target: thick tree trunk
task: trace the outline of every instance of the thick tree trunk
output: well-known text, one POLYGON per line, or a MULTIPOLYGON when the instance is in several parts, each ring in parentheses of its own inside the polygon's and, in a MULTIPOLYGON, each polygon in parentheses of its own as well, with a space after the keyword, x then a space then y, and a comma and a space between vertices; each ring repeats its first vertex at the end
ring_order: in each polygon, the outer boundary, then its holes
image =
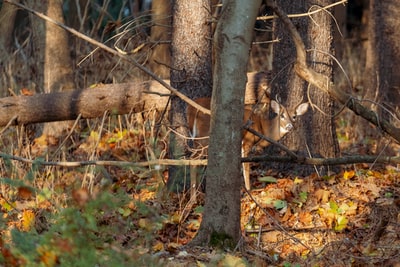
MULTIPOLYGON (((272 99, 278 98, 285 106, 295 106, 301 98, 305 100, 306 82, 295 74, 293 70, 293 64, 296 57, 296 49, 291 36, 282 22, 278 18, 274 22, 274 39, 278 39, 281 41, 274 44, 273 64, 274 82, 272 85, 272 99)), ((300 118, 296 125, 296 128, 281 141, 283 143, 293 149, 298 150, 303 147, 305 138, 305 127, 298 126, 304 121, 300 118)), ((287 14, 291 14, 302 13, 306 11, 306 0, 292 1, 286 0, 278 2, 287 14)), ((308 21, 308 17, 294 18, 292 20, 303 39, 307 36, 308 21)))
MULTIPOLYGON (((210 14, 210 1, 198 0, 189 1, 185 0, 175 0, 173 9, 172 56, 171 85, 183 93, 192 98, 196 98, 202 96, 210 96, 212 87, 211 33, 210 14)), ((186 148, 187 140, 181 136, 188 136, 188 133, 185 113, 186 109, 185 103, 178 98, 173 96, 171 100, 170 118, 171 126, 173 130, 170 137, 169 152, 169 157, 175 159, 186 157, 188 153, 186 148)), ((181 191, 184 187, 188 185, 189 177, 189 170, 177 167, 173 167, 169 169, 168 189, 174 191, 181 191)))
MULTIPOLYGON (((311 120, 306 120, 311 123, 306 125, 306 144, 312 156, 335 157, 339 156, 339 148, 336 133, 336 129, 334 119, 334 101, 330 96, 314 86, 308 87, 308 94, 312 103, 317 106, 320 111, 315 108, 311 116, 311 120)), ((310 67, 316 71, 326 76, 329 81, 333 81, 333 65, 331 57, 327 54, 333 54, 333 40, 332 17, 325 12, 318 12, 312 16, 308 29, 308 38, 309 48, 313 49, 309 54, 310 67)), ((319 0, 312 5, 325 6, 333 3, 333 0, 319 0)), ((327 170, 322 168, 320 174, 325 175, 327 170)), ((307 148, 303 146, 305 152, 307 148)))
POLYGON ((252 31, 261 1, 233 0, 223 2, 223 7, 216 31, 214 42, 214 51, 216 56, 213 83, 213 95, 211 105, 212 114, 208 166, 206 174, 206 200, 202 223, 193 244, 210 245, 210 239, 214 246, 235 247, 241 236, 240 225, 240 191, 242 183, 241 168, 241 148, 244 107, 244 98, 247 66, 252 38, 252 31))

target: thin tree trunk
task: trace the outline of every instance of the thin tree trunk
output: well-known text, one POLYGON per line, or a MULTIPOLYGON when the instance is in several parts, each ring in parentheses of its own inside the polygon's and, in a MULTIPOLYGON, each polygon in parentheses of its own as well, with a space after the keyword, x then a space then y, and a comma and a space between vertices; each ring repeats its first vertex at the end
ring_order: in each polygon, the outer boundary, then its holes
POLYGON ((172 26, 172 19, 171 0, 152 0, 152 23, 154 24, 151 29, 151 33, 150 40, 152 44, 152 52, 149 61, 149 66, 152 71, 159 76, 164 79, 169 78, 170 72, 171 57, 170 46, 172 26))
MULTIPOLYGON (((73 77, 72 61, 70 55, 67 32, 54 24, 46 22, 45 40, 44 84, 45 93, 71 90, 75 87, 73 77)), ((64 20, 62 8, 63 0, 48 0, 47 13, 48 16, 64 24, 64 20)), ((48 135, 46 136, 60 137, 63 132, 68 129, 70 122, 58 122, 55 123, 44 124, 43 134, 48 135)))
POLYGON ((214 51, 216 56, 213 82, 213 95, 211 105, 212 115, 208 165, 206 173, 206 199, 203 218, 199 231, 192 244, 210 245, 210 239, 214 246, 235 247, 241 236, 240 221, 240 190, 243 183, 241 173, 241 147, 244 110, 244 98, 247 66, 252 38, 252 31, 261 1, 233 0, 226 0, 218 24, 214 41, 214 51))

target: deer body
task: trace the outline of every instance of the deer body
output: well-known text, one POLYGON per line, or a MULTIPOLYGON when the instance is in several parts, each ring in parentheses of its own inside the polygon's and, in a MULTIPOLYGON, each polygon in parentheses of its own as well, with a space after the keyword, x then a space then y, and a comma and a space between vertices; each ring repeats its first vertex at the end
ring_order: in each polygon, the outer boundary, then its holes
MULTIPOLYGON (((293 124, 297 116, 303 115, 308 110, 308 103, 304 103, 299 105, 295 108, 294 113, 290 112, 276 101, 272 100, 270 102, 271 108, 277 115, 276 117, 270 118, 267 104, 259 104, 254 107, 251 105, 245 105, 244 120, 245 125, 250 120, 252 123, 250 127, 256 131, 269 138, 276 141, 280 140, 285 135, 293 129, 293 124)), ((191 106, 188 106, 187 113, 187 118, 192 139, 197 138, 209 136, 210 120, 210 116, 199 111, 191 106)), ((260 149, 267 147, 270 143, 245 130, 243 131, 242 148, 242 156, 247 157, 250 153, 255 145, 260 149)), ((243 173, 246 189, 250 189, 250 163, 243 163, 243 173)), ((195 100, 195 102, 206 108, 210 109, 210 98, 199 98, 195 100)), ((204 147, 208 145, 208 139, 195 139, 195 146, 202 146, 204 147)))

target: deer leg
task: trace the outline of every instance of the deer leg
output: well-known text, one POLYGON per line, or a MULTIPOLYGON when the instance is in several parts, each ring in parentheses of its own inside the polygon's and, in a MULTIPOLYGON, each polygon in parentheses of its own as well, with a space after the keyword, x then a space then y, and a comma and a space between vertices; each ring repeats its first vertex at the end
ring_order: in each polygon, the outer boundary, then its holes
MULTIPOLYGON (((242 165, 243 171, 243 175, 245 184, 245 188, 248 190, 252 189, 251 188, 250 177, 250 163, 248 162, 243 162, 242 165)), ((247 157, 249 153, 248 152, 248 148, 242 145, 242 157, 247 157)))

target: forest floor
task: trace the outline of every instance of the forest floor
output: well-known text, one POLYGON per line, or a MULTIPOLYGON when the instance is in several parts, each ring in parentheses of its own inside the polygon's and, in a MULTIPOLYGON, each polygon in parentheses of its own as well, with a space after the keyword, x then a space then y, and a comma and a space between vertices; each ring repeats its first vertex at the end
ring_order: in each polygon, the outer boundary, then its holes
MULTIPOLYGON (((0 266, 62 266, 71 264, 75 266, 328 266, 400 266, 400 171, 394 166, 372 167, 364 164, 353 165, 329 176, 319 176, 315 174, 305 177, 296 176, 279 178, 270 173, 253 177, 253 190, 242 194, 242 241, 234 251, 223 251, 213 248, 191 248, 186 246, 195 235, 201 222, 205 194, 199 193, 195 203, 189 201, 189 194, 168 194, 165 189, 166 169, 157 169, 146 167, 98 165, 67 166, 43 165, 44 162, 69 162, 95 160, 107 160, 136 162, 165 157, 167 137, 160 131, 157 146, 150 145, 155 137, 143 122, 138 123, 133 116, 121 116, 82 125, 66 138, 62 149, 57 140, 44 136, 34 138, 28 130, 18 127, 6 129, 2 134, 0 169, 0 207, 1 211, 0 228, 0 266), (6 157, 12 155, 27 159, 34 159, 33 163, 6 157)), ((341 147, 351 151, 353 144, 342 135, 341 147)))

